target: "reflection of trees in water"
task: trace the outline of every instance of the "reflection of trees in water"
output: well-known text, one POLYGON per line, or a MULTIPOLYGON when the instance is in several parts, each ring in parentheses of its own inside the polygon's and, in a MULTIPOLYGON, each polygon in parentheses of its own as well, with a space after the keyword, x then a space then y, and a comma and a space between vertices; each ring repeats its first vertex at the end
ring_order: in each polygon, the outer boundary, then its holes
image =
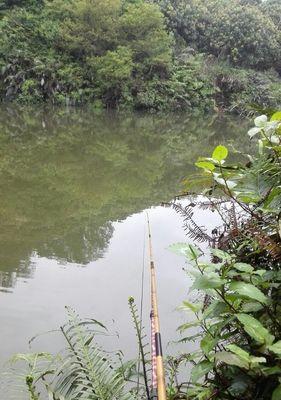
POLYGON ((110 222, 106 222, 103 226, 96 226, 94 221, 90 221, 88 226, 81 226, 78 230, 70 232, 64 237, 53 239, 52 237, 48 243, 43 243, 41 248, 40 245, 37 249, 39 255, 45 257, 52 257, 69 262, 83 264, 87 264, 88 262, 97 260, 103 257, 105 249, 106 249, 114 231, 112 224, 110 222))
POLYGON ((20 261, 11 272, 11 269, 6 266, 6 268, 4 263, 2 267, 2 261, 1 259, 0 281, 0 291, 3 292, 9 292, 8 288, 14 287, 16 284, 17 278, 28 278, 32 277, 36 267, 35 263, 31 261, 32 260, 28 258, 25 260, 20 260, 20 261))
POLYGON ((168 199, 178 192, 180 180, 188 174, 196 157, 210 151, 214 144, 219 142, 226 132, 233 139, 239 137, 239 132, 233 122, 211 118, 199 119, 188 116, 174 114, 169 116, 108 114, 96 115, 89 110, 21 110, 13 108, 0 111, 0 241, 1 245, 0 268, 6 287, 13 286, 14 272, 18 276, 31 275, 33 268, 29 261, 33 252, 46 257, 82 264, 102 257, 113 233, 112 221, 121 220, 134 213, 168 199))
POLYGON ((9 292, 5 289, 7 288, 14 287, 16 283, 17 276, 16 272, 0 271, 0 291, 5 292, 9 292))

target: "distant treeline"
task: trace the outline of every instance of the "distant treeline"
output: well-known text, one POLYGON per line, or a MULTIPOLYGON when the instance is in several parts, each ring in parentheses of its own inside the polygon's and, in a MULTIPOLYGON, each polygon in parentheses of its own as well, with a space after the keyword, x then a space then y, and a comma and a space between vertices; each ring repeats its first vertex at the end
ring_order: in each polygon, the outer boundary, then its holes
POLYGON ((17 101, 23 103, 51 102, 55 104, 78 105, 89 102, 99 107, 163 110, 199 109, 248 113, 255 109, 276 108, 281 105, 281 0, 260 1, 256 0, 158 0, 153 1, 131 0, 0 0, 0 97, 2 101, 17 101))

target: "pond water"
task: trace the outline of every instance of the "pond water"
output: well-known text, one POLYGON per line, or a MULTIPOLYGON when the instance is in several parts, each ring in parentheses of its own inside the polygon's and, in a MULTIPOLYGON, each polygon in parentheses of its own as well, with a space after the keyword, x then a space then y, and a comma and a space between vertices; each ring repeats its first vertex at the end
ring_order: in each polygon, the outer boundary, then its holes
MULTIPOLYGON (((199 155, 208 155, 217 144, 231 142, 243 148, 248 141, 246 137, 247 121, 240 126, 236 120, 217 116, 192 116, 183 114, 161 115, 103 113, 99 114, 89 109, 39 109, 2 106, 0 110, 0 305, 0 366, 14 353, 29 351, 28 340, 33 336, 59 327, 66 319, 65 305, 71 306, 83 316, 96 318, 108 325, 111 330, 120 334, 116 345, 124 350, 126 357, 136 357, 135 337, 127 305, 128 296, 133 296, 139 304, 143 263, 147 264, 146 210, 150 215, 155 260, 157 269, 161 320, 165 350, 168 342, 176 338, 175 330, 184 317, 174 310, 187 295, 189 282, 182 268, 185 261, 166 250, 169 244, 185 240, 181 219, 171 209, 161 207, 160 203, 171 199, 182 190, 181 181, 194 172, 193 165, 199 155)), ((57 351, 62 344, 56 334, 42 335, 32 344, 32 350, 57 351)), ((211 226, 215 217, 197 209, 196 217, 200 223, 211 226)), ((144 313, 147 323, 149 314, 148 272, 145 276, 144 313)))

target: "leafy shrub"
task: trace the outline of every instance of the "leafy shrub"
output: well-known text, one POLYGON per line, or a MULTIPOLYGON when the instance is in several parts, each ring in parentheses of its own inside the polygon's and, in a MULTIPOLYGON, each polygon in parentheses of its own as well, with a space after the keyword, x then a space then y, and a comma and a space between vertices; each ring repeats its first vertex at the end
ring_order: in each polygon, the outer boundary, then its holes
POLYGON ((212 110, 214 107, 214 101, 213 99, 215 91, 214 87, 211 82, 204 73, 204 59, 201 57, 195 57, 191 56, 185 63, 178 63, 173 67, 169 80, 165 81, 160 81, 156 79, 146 84, 139 87, 136 96, 136 108, 150 108, 158 110, 164 109, 183 110, 191 109, 212 110))
POLYGON ((25 81, 32 80, 40 93, 33 99, 36 103, 39 98, 56 102, 67 101, 74 104, 102 99, 106 106, 117 106, 122 99, 129 99, 133 79, 137 81, 150 80, 155 76, 166 77, 171 63, 170 37, 165 29, 164 18, 157 6, 140 1, 135 3, 124 3, 117 0, 107 0, 106 4, 99 0, 90 0, 68 1, 54 0, 35 10, 16 7, 6 12, 4 17, 0 22, 0 65, 1 69, 0 92, 2 99, 12 100, 18 98, 22 101, 31 102, 31 92, 26 90, 25 81))
POLYGON ((255 126, 248 133, 251 138, 259 134, 258 155, 248 157, 250 162, 245 166, 227 164, 228 149, 223 146, 217 146, 210 158, 199 158, 196 164, 203 172, 208 200, 198 203, 205 208, 209 208, 218 213, 222 220, 222 226, 214 229, 211 234, 197 225, 193 218, 194 199, 185 209, 176 203, 172 206, 185 217, 185 226, 189 236, 200 242, 207 242, 212 248, 211 262, 206 261, 203 251, 191 244, 177 244, 170 246, 172 250, 188 259, 187 271, 194 281, 190 291, 199 291, 201 298, 192 303, 186 300, 183 304, 184 309, 194 314, 194 319, 180 326, 181 333, 195 326, 199 330, 194 334, 186 334, 183 341, 200 340, 200 349, 192 354, 182 358, 180 362, 191 362, 195 364, 191 372, 191 381, 185 392, 188 399, 243 399, 278 400, 281 394, 281 366, 280 362, 281 328, 280 300, 281 284, 280 278, 281 258, 280 216, 281 198, 280 175, 281 111, 274 114, 270 120, 264 115, 255 119, 255 126))
POLYGON ((129 45, 132 51, 136 72, 143 71, 145 78, 156 75, 164 77, 167 76, 168 70, 171 64, 171 37, 167 34, 163 15, 157 6, 141 1, 139 1, 134 4, 129 4, 126 8, 126 12, 120 17, 119 36, 120 43, 129 45))
POLYGON ((229 61, 235 65, 255 68, 264 70, 273 66, 279 62, 281 49, 281 39, 280 32, 278 27, 267 14, 263 12, 261 8, 255 4, 244 4, 240 1, 214 0, 206 2, 201 0, 193 0, 187 2, 183 0, 173 0, 166 2, 162 2, 163 11, 167 15, 170 25, 179 36, 183 37, 186 43, 202 52, 203 51, 229 61))
POLYGON ((39 86, 38 87, 38 82, 35 81, 31 79, 26 79, 23 83, 21 87, 21 93, 19 96, 19 100, 20 102, 22 98, 24 102, 26 102, 33 103, 37 101, 41 101, 42 99, 39 86))
POLYGON ((225 63, 210 60, 207 64, 205 71, 206 74, 213 83, 216 89, 215 97, 216 105, 221 109, 241 114, 250 114, 254 112, 256 108, 263 110, 267 108, 274 110, 281 106, 281 96, 280 98, 281 84, 280 79, 275 71, 259 72, 249 69, 240 69, 232 67, 225 63))
POLYGON ((206 34, 207 40, 207 49, 211 54, 228 59, 235 65, 240 65, 264 70, 276 65, 280 57, 281 43, 281 39, 280 32, 274 24, 267 16, 262 13, 260 9, 254 6, 243 6, 237 1, 216 1, 213 8, 211 8, 212 16, 211 24, 207 26, 207 30, 206 34))
POLYGON ((261 2, 261 8, 263 12, 269 16, 277 27, 280 27, 281 19, 281 5, 279 0, 269 0, 261 2))
POLYGON ((191 108, 223 110, 246 113, 254 108, 271 108, 280 105, 280 76, 274 74, 273 68, 281 75, 281 35, 279 31, 279 4, 274 0, 266 2, 236 0, 232 2, 215 0, 207 2, 200 0, 165 0, 161 1, 131 0, 58 0, 39 2, 33 0, 19 1, 3 1, 0 23, 0 96, 2 100, 28 102, 48 101, 53 103, 82 104, 88 102, 102 103, 104 107, 131 107, 158 110, 168 109, 177 110, 191 108), (36 90, 26 90, 25 81, 34 81, 36 90), (215 75, 216 71, 209 58, 216 59, 216 68, 223 70, 221 76, 215 75), (266 71, 256 73, 257 69, 266 71))
POLYGON ((130 87, 133 67, 133 55, 130 48, 120 46, 114 51, 108 51, 104 56, 88 58, 87 62, 93 69, 93 73, 97 87, 95 91, 98 96, 102 98, 105 104, 110 104, 114 106, 119 103, 122 96, 126 88, 130 87))

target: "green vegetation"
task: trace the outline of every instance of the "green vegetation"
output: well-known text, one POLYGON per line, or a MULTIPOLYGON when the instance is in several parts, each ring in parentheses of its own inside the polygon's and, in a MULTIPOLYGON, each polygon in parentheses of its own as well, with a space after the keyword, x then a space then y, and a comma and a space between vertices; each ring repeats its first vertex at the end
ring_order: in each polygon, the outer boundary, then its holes
POLYGON ((60 331, 67 347, 66 351, 61 353, 59 357, 53 359, 48 353, 39 353, 27 355, 21 354, 14 356, 13 363, 23 362, 26 367, 24 375, 19 376, 15 370, 10 378, 18 377, 17 385, 19 393, 22 393, 26 388, 29 396, 29 400, 39 400, 43 398, 47 395, 50 400, 64 399, 99 400, 133 400, 136 398, 125 389, 126 384, 126 380, 124 375, 125 367, 115 368, 117 361, 120 365, 121 355, 115 354, 110 354, 101 349, 96 342, 96 338, 101 335, 106 335, 107 331, 106 327, 98 321, 91 319, 85 320, 81 320, 77 314, 68 307, 68 315, 69 319, 68 323, 61 327, 60 331), (41 382, 41 394, 37 385, 41 382), (50 383, 50 375, 53 381, 50 383))
MULTIPOLYGON (((258 137, 257 145, 258 149, 255 155, 241 155, 247 159, 247 163, 233 164, 227 162, 229 150, 223 145, 217 146, 210 157, 197 159, 196 166, 203 172, 187 182, 187 188, 193 190, 194 184, 201 185, 200 198, 192 197, 192 201, 184 208, 177 200, 170 205, 184 217, 185 228, 190 238, 200 243, 206 242, 212 252, 208 262, 206 255, 197 245, 182 243, 172 245, 171 250, 186 257, 188 261, 186 271, 193 281, 191 292, 196 291, 196 301, 184 300, 182 309, 188 313, 187 322, 178 328, 183 335, 181 343, 197 342, 198 348, 193 354, 189 349, 178 357, 170 357, 167 361, 168 400, 182 399, 191 400, 254 400, 279 400, 281 392, 281 326, 280 299, 281 281, 280 277, 281 257, 280 218, 281 197, 280 174, 281 112, 277 112, 269 118, 265 115, 255 118, 255 126, 248 131, 250 138, 258 137), (221 219, 221 225, 209 233, 193 220, 193 210, 196 205, 217 212, 221 219), (183 373, 185 378, 181 384, 180 377, 183 373)), ((39 389, 44 388, 50 399, 95 399, 99 400, 124 399, 149 399, 147 375, 147 357, 145 349, 145 337, 133 298, 129 298, 129 304, 142 356, 143 374, 135 361, 124 363, 120 352, 108 353, 99 348, 97 337, 106 327, 94 320, 82 320, 69 309, 69 323, 60 329, 67 343, 67 352, 55 358, 45 353, 15 356, 14 362, 25 361, 27 370, 21 375, 21 380, 32 400, 44 398, 39 389)), ((13 369, 12 378, 17 375, 13 369)))
POLYGON ((4 101, 14 100, 23 103, 51 102, 57 104, 78 105, 89 102, 94 103, 96 107, 162 110, 184 110, 198 108, 202 110, 225 110, 240 113, 250 113, 259 108, 278 108, 281 99, 280 62, 281 57, 280 6, 278 1, 213 0, 206 2, 202 0, 158 0, 153 1, 137 0, 39 0, 1 0, 0 5, 0 98, 4 101))
POLYGON ((280 33, 271 17, 279 10, 274 6, 262 8, 259 4, 248 3, 244 1, 212 0, 205 2, 198 0, 172 0, 169 2, 163 1, 163 10, 176 34, 184 39, 186 43, 199 50, 204 52, 229 61, 232 65, 256 68, 262 70, 277 66, 280 59, 280 33), (271 11, 268 16, 269 7, 271 11))
POLYGON ((255 118, 255 127, 247 132, 251 138, 258 135, 258 151, 255 156, 247 155, 248 163, 235 165, 227 163, 228 149, 221 145, 216 147, 211 156, 207 158, 199 158, 196 164, 204 172, 187 183, 190 189, 196 183, 206 187, 204 194, 208 199, 197 203, 203 208, 208 208, 218 213, 223 225, 214 229, 211 234, 196 224, 193 218, 194 201, 184 208, 175 202, 171 205, 185 218, 185 226, 189 236, 199 242, 207 242, 211 248, 211 262, 206 261, 206 254, 196 245, 179 243, 171 246, 172 250, 188 259, 187 273, 192 277, 193 283, 191 290, 200 292, 196 302, 184 301, 182 308, 189 314, 188 321, 179 328, 184 335, 183 341, 188 343, 192 339, 200 342, 200 348, 191 354, 181 357, 180 364, 193 364, 190 381, 185 390, 181 387, 180 392, 187 394, 184 398, 205 400, 213 398, 222 400, 241 399, 278 400, 281 394, 281 320, 280 297, 281 246, 280 223, 281 193, 280 179, 281 165, 281 112, 277 112, 270 119, 265 115, 255 118), (195 334, 189 330, 194 327, 198 328, 195 334), (191 321, 189 313, 194 315, 191 321))

